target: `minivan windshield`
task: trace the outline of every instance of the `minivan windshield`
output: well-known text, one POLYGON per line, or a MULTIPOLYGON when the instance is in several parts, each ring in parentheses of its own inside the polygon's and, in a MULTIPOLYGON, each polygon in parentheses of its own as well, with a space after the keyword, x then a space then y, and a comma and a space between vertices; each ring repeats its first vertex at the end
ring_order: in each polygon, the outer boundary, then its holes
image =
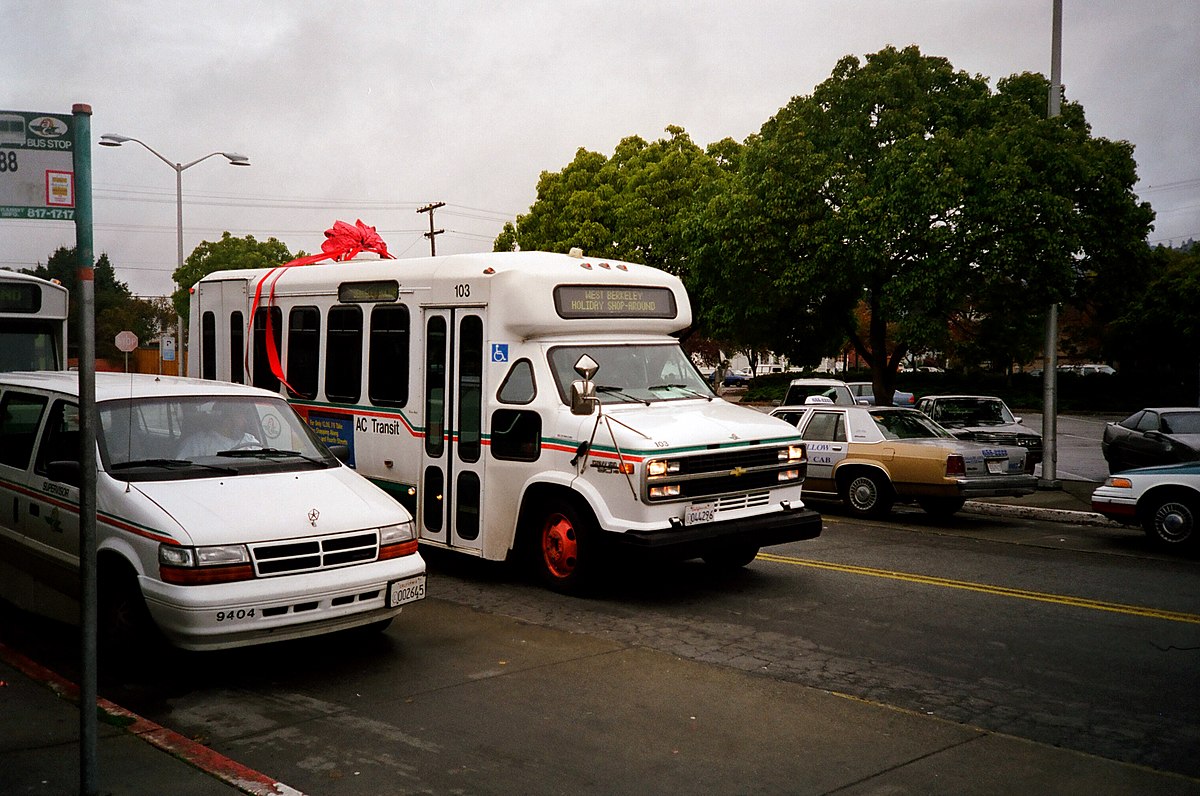
POLYGON ((98 439, 101 460, 106 471, 122 480, 148 480, 295 469, 336 466, 337 462, 284 400, 251 396, 172 396, 108 401, 98 404, 100 427, 98 439))
POLYGON ((627 344, 606 346, 592 345, 556 346, 549 351, 548 358, 560 396, 565 404, 570 402, 570 384, 579 378, 573 367, 582 355, 587 354, 599 364, 594 380, 599 399, 603 404, 649 402, 693 398, 713 398, 712 391, 685 353, 675 344, 627 344))

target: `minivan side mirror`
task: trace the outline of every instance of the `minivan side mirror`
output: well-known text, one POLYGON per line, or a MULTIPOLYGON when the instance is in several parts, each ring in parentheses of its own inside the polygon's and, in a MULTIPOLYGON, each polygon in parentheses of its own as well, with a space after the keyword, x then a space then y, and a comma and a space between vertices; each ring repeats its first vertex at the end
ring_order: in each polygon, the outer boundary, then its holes
POLYGON ((330 453, 339 461, 343 463, 347 463, 349 459, 349 446, 345 444, 334 444, 326 446, 330 453))
POLYGON ((50 479, 77 487, 81 486, 81 479, 82 470, 79 462, 72 460, 55 460, 46 463, 47 475, 50 479))

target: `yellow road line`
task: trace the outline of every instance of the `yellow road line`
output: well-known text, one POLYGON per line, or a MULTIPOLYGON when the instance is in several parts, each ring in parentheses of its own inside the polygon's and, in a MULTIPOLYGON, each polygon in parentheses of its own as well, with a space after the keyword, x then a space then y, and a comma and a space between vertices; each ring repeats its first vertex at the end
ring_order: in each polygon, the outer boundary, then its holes
POLYGON ((952 579, 808 559, 793 558, 760 551, 757 559, 771 562, 909 582, 942 587, 959 589, 1007 597, 1022 599, 1178 622, 1200 624, 1200 615, 1056 594, 1045 593, 952 579))

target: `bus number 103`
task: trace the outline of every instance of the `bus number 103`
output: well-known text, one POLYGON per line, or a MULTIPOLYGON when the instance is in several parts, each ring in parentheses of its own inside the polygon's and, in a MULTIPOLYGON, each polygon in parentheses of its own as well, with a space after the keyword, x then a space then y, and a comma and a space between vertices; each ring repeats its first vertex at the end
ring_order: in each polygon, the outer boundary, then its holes
POLYGON ((456 284, 454 287, 454 291, 456 298, 467 298, 471 296, 471 291, 469 283, 465 283, 463 284, 456 284))

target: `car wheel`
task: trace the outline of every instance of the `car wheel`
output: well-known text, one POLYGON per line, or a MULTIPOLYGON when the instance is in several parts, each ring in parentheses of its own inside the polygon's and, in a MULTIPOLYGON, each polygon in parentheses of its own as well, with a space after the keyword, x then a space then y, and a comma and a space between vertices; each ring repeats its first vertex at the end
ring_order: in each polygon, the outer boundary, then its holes
POLYGON ((923 510, 930 515, 935 517, 944 518, 950 517, 959 511, 965 503, 965 498, 947 498, 930 497, 918 499, 918 503, 923 510))
POLYGON ((577 508, 571 501, 556 499, 550 501, 540 516, 532 546, 533 566, 540 580, 555 591, 571 594, 583 593, 592 583, 594 570, 598 569, 597 532, 595 522, 587 511, 577 508))
POLYGON ((859 472, 850 475, 846 480, 842 498, 844 503, 851 513, 861 517, 885 517, 890 511, 894 497, 891 485, 885 476, 873 473, 859 472))
POLYGON ((1194 545, 1196 541, 1196 523, 1200 513, 1200 501, 1196 497, 1176 494, 1168 494, 1160 497, 1156 497, 1147 505, 1143 514, 1143 527, 1147 536, 1158 545, 1168 548, 1179 548, 1194 545))
POLYGON ((149 612, 134 573, 128 566, 107 565, 100 567, 97 587, 97 639, 99 650, 104 656, 120 659, 137 656, 161 644, 163 640, 149 612))

